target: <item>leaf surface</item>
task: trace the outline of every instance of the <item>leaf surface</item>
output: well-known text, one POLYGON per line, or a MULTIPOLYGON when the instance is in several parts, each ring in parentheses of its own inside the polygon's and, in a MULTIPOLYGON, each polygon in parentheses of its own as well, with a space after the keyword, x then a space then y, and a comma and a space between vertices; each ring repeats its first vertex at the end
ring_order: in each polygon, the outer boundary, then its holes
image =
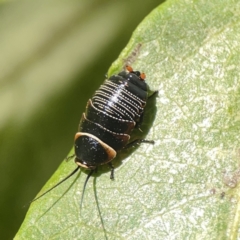
MULTIPOLYGON (((148 15, 135 31, 129 43, 109 70, 109 75, 120 71, 126 63, 130 63, 135 69, 146 73, 151 90, 159 90, 157 98, 149 100, 142 129, 148 139, 156 140, 154 145, 143 144, 134 150, 123 151, 113 162, 116 167, 114 182, 109 180, 110 170, 104 165, 90 180, 86 188, 81 216, 79 206, 83 186, 87 173, 83 171, 42 198, 32 204, 24 222, 15 239, 167 239, 237 239, 239 230, 239 173, 239 129, 240 91, 239 87, 240 63, 239 51, 240 47, 240 1, 196 1, 180 0, 165 2, 148 15)), ((41 192, 52 186, 74 169, 76 165, 72 162, 63 162, 41 192)))

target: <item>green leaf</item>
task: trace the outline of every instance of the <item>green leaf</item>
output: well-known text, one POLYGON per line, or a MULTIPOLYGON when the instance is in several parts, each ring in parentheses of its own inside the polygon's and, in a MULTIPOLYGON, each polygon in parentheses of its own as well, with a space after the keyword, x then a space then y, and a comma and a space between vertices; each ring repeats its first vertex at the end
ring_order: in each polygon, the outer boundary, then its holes
MULTIPOLYGON (((148 132, 147 138, 155 140, 155 145, 143 144, 134 151, 123 152, 114 161, 116 168, 114 181, 109 180, 110 170, 105 166, 100 168, 97 174, 89 180, 85 193, 81 215, 79 207, 83 186, 87 174, 84 170, 32 204, 26 217, 15 239, 175 239, 237 239, 239 230, 239 166, 240 90, 239 86, 240 70, 240 36, 240 1, 194 1, 181 0, 177 1, 168 1, 157 8, 139 25, 127 46, 109 70, 109 74, 119 72, 127 61, 136 69, 145 72, 151 90, 159 90, 158 97, 149 102, 142 131, 148 132)), ((48 189, 68 174, 76 167, 73 161, 68 162, 64 161, 40 193, 48 189)))
POLYGON ((1 239, 13 239, 28 209, 22 207, 32 199, 57 168, 62 160, 66 156, 73 144, 73 137, 77 129, 80 117, 86 106, 87 101, 102 82, 109 66, 125 45, 136 26, 159 2, 150 1, 144 2, 124 0, 120 1, 104 0, 68 0, 26 0, 22 1, 5 1, 0 4, 0 88, 0 134, 1 138, 0 151, 0 213, 0 227, 1 239), (132 11, 138 3, 138 11, 132 11))

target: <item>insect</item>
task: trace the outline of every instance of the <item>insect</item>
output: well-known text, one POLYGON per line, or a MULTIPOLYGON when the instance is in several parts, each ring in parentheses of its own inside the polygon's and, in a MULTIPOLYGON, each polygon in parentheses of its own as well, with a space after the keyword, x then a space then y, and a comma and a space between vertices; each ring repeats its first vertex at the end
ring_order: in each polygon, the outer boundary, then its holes
POLYGON ((38 199, 59 185, 77 172, 81 167, 90 170, 84 184, 81 202, 80 206, 81 206, 85 188, 90 177, 97 168, 101 165, 108 164, 111 169, 110 179, 114 179, 114 168, 111 162, 116 156, 118 151, 143 142, 150 143, 154 143, 154 141, 139 139, 129 143, 131 131, 135 128, 139 128, 140 125, 143 119, 144 108, 145 108, 148 96, 148 86, 145 81, 145 74, 138 71, 134 71, 131 66, 126 66, 126 70, 110 77, 104 82, 87 103, 86 110, 82 115, 80 122, 78 131, 75 136, 74 142, 75 154, 70 157, 75 157, 75 163, 77 164, 77 168, 71 173, 58 183, 41 195, 33 200, 32 202, 38 199))

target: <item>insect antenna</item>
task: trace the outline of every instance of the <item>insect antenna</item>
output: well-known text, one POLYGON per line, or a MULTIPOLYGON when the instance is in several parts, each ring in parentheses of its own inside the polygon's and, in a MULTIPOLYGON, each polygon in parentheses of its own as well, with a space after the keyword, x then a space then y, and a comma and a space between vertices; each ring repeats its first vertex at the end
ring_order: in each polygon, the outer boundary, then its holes
POLYGON ((91 170, 88 175, 86 179, 84 184, 81 198, 80 205, 80 212, 82 208, 82 206, 84 196, 84 194, 86 187, 88 181, 92 174, 93 174, 94 170, 91 170))
POLYGON ((42 194, 31 201, 30 200, 30 204, 35 201, 42 197, 58 186, 72 176, 80 169, 80 166, 77 166, 77 168, 67 176, 55 185, 46 191, 42 194))

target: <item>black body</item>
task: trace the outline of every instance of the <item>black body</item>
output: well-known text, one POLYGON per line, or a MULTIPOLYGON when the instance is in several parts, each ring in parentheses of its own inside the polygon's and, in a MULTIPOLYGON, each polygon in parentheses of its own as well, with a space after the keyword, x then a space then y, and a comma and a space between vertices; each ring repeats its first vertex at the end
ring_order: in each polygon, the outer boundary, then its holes
POLYGON ((75 162, 80 166, 89 169, 95 169, 97 166, 105 164, 111 161, 116 156, 116 152, 124 148, 129 141, 131 132, 141 120, 148 95, 147 91, 148 87, 144 80, 145 75, 137 71, 133 71, 132 68, 127 66, 128 71, 124 71, 112 76, 103 83, 88 102, 86 108, 86 112, 83 114, 80 122, 78 131, 75 136, 75 162))

